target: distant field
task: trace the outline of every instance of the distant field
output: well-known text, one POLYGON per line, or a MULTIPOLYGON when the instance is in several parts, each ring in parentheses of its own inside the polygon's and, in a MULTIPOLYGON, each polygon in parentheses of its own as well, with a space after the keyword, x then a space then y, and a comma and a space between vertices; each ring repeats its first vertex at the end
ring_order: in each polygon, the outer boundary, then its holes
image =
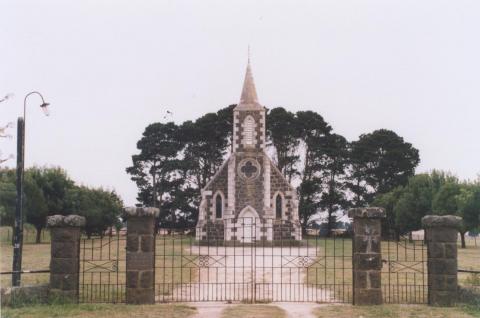
MULTIPOLYGON (((34 227, 30 224, 25 224, 23 234, 24 238, 23 240, 24 244, 35 244, 36 240, 36 231, 34 227)), ((13 232, 13 228, 8 226, 2 226, 0 229, 0 243, 7 243, 12 242, 13 232)), ((41 233, 41 243, 50 243, 50 233, 48 229, 44 229, 41 233)))

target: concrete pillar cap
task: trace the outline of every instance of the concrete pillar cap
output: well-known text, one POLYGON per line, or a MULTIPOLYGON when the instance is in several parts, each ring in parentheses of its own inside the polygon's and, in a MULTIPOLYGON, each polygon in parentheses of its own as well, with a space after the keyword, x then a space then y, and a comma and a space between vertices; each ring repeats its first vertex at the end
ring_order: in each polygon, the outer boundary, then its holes
POLYGON ((427 215, 422 218, 422 226, 425 228, 446 227, 457 228, 457 229, 461 227, 462 223, 462 218, 457 216, 451 215, 437 216, 439 215, 427 215))
POLYGON ((47 227, 51 228, 52 227, 84 227, 86 223, 86 221, 85 217, 77 215, 56 215, 48 216, 47 219, 47 227))
POLYGON ((355 208, 349 209, 348 214, 349 218, 384 218, 386 217, 386 213, 384 208, 378 207, 366 207, 362 208, 355 208))
POLYGON ((126 218, 131 217, 150 217, 148 216, 158 217, 160 210, 159 208, 149 207, 126 207, 123 214, 126 218))

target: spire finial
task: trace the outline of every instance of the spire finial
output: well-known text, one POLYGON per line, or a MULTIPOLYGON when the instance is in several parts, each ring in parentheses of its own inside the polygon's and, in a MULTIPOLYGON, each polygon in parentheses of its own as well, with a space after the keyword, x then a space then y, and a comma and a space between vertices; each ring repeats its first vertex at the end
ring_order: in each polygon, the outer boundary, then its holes
POLYGON ((262 106, 258 102, 258 100, 251 68, 250 61, 250 45, 248 45, 248 60, 245 77, 242 91, 240 101, 236 109, 249 108, 262 109, 262 106))

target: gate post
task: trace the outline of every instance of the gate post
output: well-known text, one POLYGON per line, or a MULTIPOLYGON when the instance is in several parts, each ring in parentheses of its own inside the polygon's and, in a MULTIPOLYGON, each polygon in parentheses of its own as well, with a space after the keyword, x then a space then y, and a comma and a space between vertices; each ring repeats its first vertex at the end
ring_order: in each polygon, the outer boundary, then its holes
POLYGON ((155 281, 155 235, 154 230, 155 218, 159 212, 159 208, 143 207, 132 207, 125 209, 125 216, 127 220, 126 264, 126 302, 129 304, 153 304, 155 301, 155 291, 154 287, 155 281))
POLYGON ((77 302, 78 300, 79 277, 80 263, 79 257, 80 253, 80 234, 81 227, 85 226, 86 221, 84 217, 76 215, 69 215, 67 216, 57 215, 47 217, 47 225, 50 229, 51 235, 51 250, 50 273, 50 289, 49 293, 51 298, 59 298, 62 300, 77 302))
POLYGON ((348 213, 349 217, 353 218, 353 239, 352 252, 353 274, 353 305, 378 305, 383 303, 381 284, 381 270, 382 266, 381 251, 381 219, 385 217, 385 209, 376 207, 368 207, 366 208, 356 208, 350 209, 348 213))
POLYGON ((457 244, 458 230, 461 225, 462 219, 459 217, 451 215, 440 216, 432 215, 428 215, 422 218, 422 224, 425 230, 425 234, 427 245, 428 291, 428 301, 429 305, 438 306, 453 306, 457 299, 457 244))

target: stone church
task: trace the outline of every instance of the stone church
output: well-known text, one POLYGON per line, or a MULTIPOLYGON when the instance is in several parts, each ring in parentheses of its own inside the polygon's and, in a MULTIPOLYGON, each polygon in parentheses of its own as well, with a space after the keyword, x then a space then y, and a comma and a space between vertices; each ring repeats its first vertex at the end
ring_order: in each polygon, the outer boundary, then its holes
POLYGON ((241 243, 251 243, 255 241, 290 240, 301 240, 301 231, 298 212, 298 201, 296 192, 265 152, 266 144, 266 110, 258 101, 250 64, 248 61, 240 102, 233 110, 233 127, 232 152, 226 161, 202 190, 199 217, 196 229, 196 240, 214 240, 237 241, 241 243))

